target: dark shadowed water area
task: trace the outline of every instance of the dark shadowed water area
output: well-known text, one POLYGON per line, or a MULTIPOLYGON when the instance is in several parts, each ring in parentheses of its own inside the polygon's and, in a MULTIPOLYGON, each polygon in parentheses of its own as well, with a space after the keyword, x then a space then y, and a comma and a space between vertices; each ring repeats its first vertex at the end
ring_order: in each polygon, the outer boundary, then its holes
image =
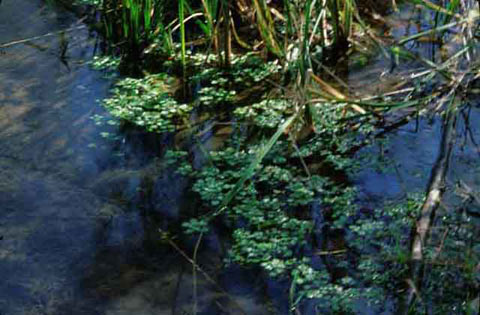
MULTIPOLYGON (((258 270, 222 266, 228 244, 221 231, 213 231, 204 237, 197 261, 214 280, 215 284, 200 275, 193 277, 191 264, 181 254, 184 249, 189 257, 194 243, 188 239, 175 239, 178 248, 161 241, 159 229, 178 232, 180 222, 195 212, 195 203, 187 192, 188 183, 172 170, 165 169, 161 160, 163 152, 176 141, 171 135, 158 136, 119 126, 96 101, 108 95, 112 82, 86 64, 96 53, 97 37, 77 21, 78 17, 60 7, 52 7, 39 0, 4 0, 0 5, 0 44, 46 34, 52 35, 0 49, 0 315, 35 314, 99 314, 118 315, 189 314, 192 308, 194 278, 198 287, 198 314, 288 314, 288 285, 270 279, 258 270)), ((441 117, 433 116, 403 125, 357 154, 371 156, 384 162, 368 165, 352 178, 359 192, 358 200, 366 207, 376 207, 386 200, 401 200, 407 192, 424 191, 438 153, 442 129, 441 117)), ((457 143, 447 180, 452 183, 460 179, 478 191, 480 184, 479 144, 480 138, 478 104, 473 103, 457 123, 457 143)), ((349 76, 352 82, 373 80, 375 70, 386 66, 381 62, 370 69, 349 76)), ((358 311, 367 314, 373 312, 367 309, 358 311)), ((452 206, 457 201, 451 196, 452 206)))

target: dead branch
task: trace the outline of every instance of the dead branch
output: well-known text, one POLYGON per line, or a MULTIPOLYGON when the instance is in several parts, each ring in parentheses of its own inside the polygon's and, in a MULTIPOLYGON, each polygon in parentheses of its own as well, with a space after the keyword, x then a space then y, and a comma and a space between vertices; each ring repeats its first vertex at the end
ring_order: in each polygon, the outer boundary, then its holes
POLYGON ((413 233, 414 237, 411 247, 411 252, 412 258, 410 267, 411 283, 408 288, 404 308, 401 313, 407 313, 413 304, 420 295, 425 262, 424 261, 424 247, 435 216, 436 209, 439 207, 444 189, 445 178, 448 168, 450 158, 455 139, 455 129, 457 114, 453 109, 449 108, 445 117, 442 137, 438 156, 436 162, 433 167, 425 201, 422 206, 420 216, 417 220, 413 233))
MULTIPOLYGON (((9 42, 5 43, 0 43, 0 48, 7 48, 15 45, 22 44, 41 39, 48 37, 55 36, 60 34, 74 31, 82 29, 87 28, 87 25, 82 25, 78 26, 72 27, 58 31, 52 32, 45 34, 37 36, 9 42)), ((78 24, 84 20, 83 18, 78 24)))

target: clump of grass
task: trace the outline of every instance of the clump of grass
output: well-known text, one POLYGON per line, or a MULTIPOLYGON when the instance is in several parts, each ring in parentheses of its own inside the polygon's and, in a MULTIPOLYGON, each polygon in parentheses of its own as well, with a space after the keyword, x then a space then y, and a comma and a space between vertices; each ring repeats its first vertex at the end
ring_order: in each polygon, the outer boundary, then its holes
POLYGON ((105 35, 110 44, 121 45, 126 48, 124 52, 136 52, 136 58, 140 51, 153 41, 157 31, 163 27, 164 5, 164 1, 160 0, 124 0, 120 1, 104 0, 98 3, 102 14, 101 17, 105 35))
POLYGON ((127 51, 135 51, 138 57, 143 50, 151 51, 153 47, 160 47, 166 53, 171 55, 175 53, 175 43, 173 39, 177 37, 182 64, 186 65, 187 40, 198 41, 218 56, 219 65, 229 68, 234 44, 240 49, 254 51, 266 50, 285 62, 292 61, 293 56, 302 55, 301 69, 307 65, 312 45, 346 51, 348 39, 351 36, 357 14, 355 2, 351 0, 334 0, 320 1, 308 0, 304 2, 286 1, 281 4, 270 3, 265 0, 254 0, 251 6, 245 5, 245 1, 207 0, 195 1, 183 0, 176 2, 178 9, 171 11, 173 5, 162 0, 125 0, 119 1, 107 0, 94 2, 87 0, 87 2, 101 7, 103 25, 106 37, 110 41, 125 47, 127 51), (256 27, 256 32, 245 33, 242 29, 252 25, 256 27), (176 16, 170 13, 177 12, 176 16))

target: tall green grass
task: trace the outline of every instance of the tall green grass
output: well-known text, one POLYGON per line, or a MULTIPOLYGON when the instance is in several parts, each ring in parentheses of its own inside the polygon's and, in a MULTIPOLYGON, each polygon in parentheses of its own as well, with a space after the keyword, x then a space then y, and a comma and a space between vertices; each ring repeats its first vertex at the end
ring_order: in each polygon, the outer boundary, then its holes
POLYGON ((312 0, 298 1, 284 0, 283 5, 265 0, 252 0, 249 6, 244 0, 179 0, 175 2, 168 2, 164 0, 104 0, 103 5, 103 22, 106 36, 116 42, 127 43, 129 48, 144 48, 153 42, 160 43, 168 54, 174 54, 174 38, 178 39, 182 63, 186 65, 186 39, 204 39, 210 48, 223 59, 223 64, 228 65, 234 39, 241 49, 249 48, 262 49, 287 62, 292 48, 299 50, 301 55, 301 72, 304 79, 307 68, 312 65, 309 59, 311 45, 344 49, 352 31, 356 13, 356 5, 354 0, 312 0), (238 29, 244 28, 253 24, 257 32, 239 33, 238 29), (172 5, 177 5, 177 13, 172 15, 172 5), (234 16, 236 23, 231 23, 234 16))
POLYGON ((114 43, 121 43, 125 45, 130 49, 135 48, 140 48, 153 40, 159 29, 163 24, 164 4, 164 0, 123 0, 119 1, 111 0, 104 0, 102 4, 102 21, 107 39, 114 43))
POLYGON ((183 69, 185 72, 186 62, 186 47, 185 26, 185 14, 184 16, 185 8, 185 0, 179 0, 178 3, 178 12, 180 27, 180 31, 181 51, 181 57, 183 69))

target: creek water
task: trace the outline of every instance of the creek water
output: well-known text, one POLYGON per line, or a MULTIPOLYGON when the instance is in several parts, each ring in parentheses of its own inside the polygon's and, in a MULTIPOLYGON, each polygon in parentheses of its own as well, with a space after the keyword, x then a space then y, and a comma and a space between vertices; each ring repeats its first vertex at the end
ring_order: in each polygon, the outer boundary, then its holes
MULTIPOLYGON (((47 6, 42 0, 4 0, 0 5, 0 44, 46 34, 51 35, 0 49, 0 315, 35 314, 146 314, 186 314, 191 312, 194 278, 198 289, 198 314, 288 314, 288 284, 269 279, 258 269, 245 269, 235 266, 222 268, 222 260, 228 247, 228 239, 222 236, 222 231, 214 231, 205 237, 198 255, 198 262, 217 284, 192 275, 192 266, 182 255, 181 249, 191 249, 194 244, 190 239, 178 240, 179 250, 161 240, 159 229, 178 231, 180 222, 195 212, 195 205, 186 189, 188 184, 172 170, 162 167, 161 157, 166 148, 174 143, 173 136, 158 136, 118 126, 97 102, 108 94, 112 82, 86 64, 96 54, 97 38, 79 23, 76 16, 60 7, 47 6)), ((424 190, 437 155, 441 132, 441 119, 421 119, 417 130, 415 121, 405 125, 387 136, 389 143, 378 142, 358 153, 385 157, 392 168, 386 171, 371 166, 359 172, 353 180, 359 191, 359 202, 370 207, 380 205, 384 199, 401 199, 407 191, 424 190)), ((480 115, 473 105, 469 118, 469 132, 464 120, 458 124, 458 140, 467 143, 455 150, 450 174, 451 180, 460 178, 473 187, 480 186, 480 168, 477 162, 479 152, 471 140, 480 137, 480 115)), ((350 75, 353 82, 372 75, 364 73, 350 75)))

